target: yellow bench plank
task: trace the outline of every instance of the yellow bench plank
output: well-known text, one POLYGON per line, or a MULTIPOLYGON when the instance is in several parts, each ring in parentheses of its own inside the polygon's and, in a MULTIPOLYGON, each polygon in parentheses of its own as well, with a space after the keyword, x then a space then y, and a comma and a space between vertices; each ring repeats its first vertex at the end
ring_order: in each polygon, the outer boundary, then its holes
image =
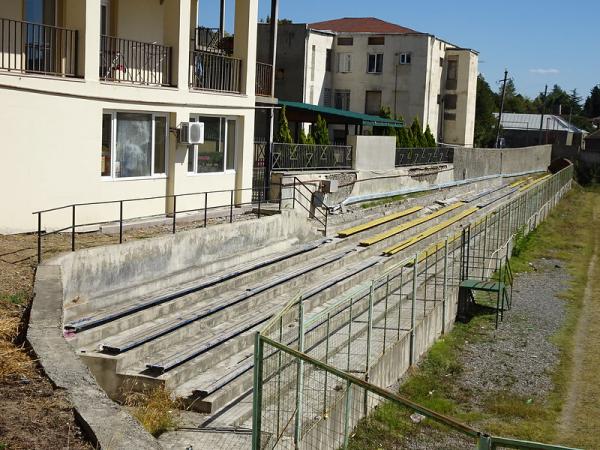
POLYGON ((542 177, 538 178, 530 183, 527 184, 519 188, 519 192, 521 192, 525 191, 529 189, 535 185, 543 181, 551 176, 551 174, 547 174, 542 177))
POLYGON ((385 250, 383 254, 389 255, 393 255, 405 249, 430 236, 431 236, 479 210, 477 207, 472 207, 422 232, 400 243, 385 250))
POLYGON ((393 214, 384 216, 382 217, 360 225, 340 231, 338 233, 338 237, 347 237, 361 232, 394 220, 407 216, 416 212, 424 208, 421 206, 417 206, 393 214))
POLYGON ((523 184, 531 180, 531 177, 527 177, 509 184, 510 187, 514 187, 513 188, 523 184))
POLYGON ((369 246, 409 229, 438 217, 448 212, 458 208, 464 205, 464 202, 458 202, 441 209, 433 213, 413 220, 371 237, 360 242, 360 245, 365 246, 369 246))

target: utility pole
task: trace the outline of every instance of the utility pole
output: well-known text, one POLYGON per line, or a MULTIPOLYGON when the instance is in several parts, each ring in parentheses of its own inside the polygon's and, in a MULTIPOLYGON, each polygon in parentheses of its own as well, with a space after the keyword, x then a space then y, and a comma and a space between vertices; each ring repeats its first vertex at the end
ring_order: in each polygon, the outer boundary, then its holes
POLYGON ((542 107, 542 111, 540 123, 539 135, 538 144, 542 146, 543 134, 543 123, 545 112, 546 106, 546 102, 548 87, 546 84, 543 99, 542 107))
POLYGON ((497 131, 496 142, 495 147, 498 148, 500 147, 500 137, 501 121, 503 113, 505 99, 506 89, 506 85, 508 77, 508 72, 505 68, 503 83, 501 101, 499 116, 498 115, 497 131))

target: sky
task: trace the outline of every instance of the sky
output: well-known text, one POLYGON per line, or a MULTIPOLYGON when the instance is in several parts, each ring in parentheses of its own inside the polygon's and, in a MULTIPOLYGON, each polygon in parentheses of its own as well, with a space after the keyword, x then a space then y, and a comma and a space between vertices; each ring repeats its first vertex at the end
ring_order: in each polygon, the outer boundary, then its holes
MULTIPOLYGON (((479 69, 494 90, 498 89, 506 67, 519 92, 532 97, 543 91, 546 83, 551 88, 555 83, 568 91, 575 89, 585 99, 593 87, 600 83, 600 0, 529 0, 493 2, 489 0, 432 0, 426 1, 378 0, 280 0, 280 18, 288 18, 295 22, 315 22, 343 17, 375 17, 433 35, 461 47, 471 48, 480 52, 479 69)), ((206 26, 217 26, 219 0, 201 0, 200 23, 206 26)), ((268 17, 270 10, 270 0, 259 0, 259 18, 268 17)), ((226 0, 229 14, 229 29, 235 0, 226 0)))

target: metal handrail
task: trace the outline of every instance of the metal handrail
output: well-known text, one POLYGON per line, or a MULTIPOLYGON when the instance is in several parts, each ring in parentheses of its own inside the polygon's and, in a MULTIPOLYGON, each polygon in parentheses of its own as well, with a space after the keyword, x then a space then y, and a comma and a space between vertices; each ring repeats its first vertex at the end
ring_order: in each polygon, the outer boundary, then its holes
POLYGON ((421 165, 445 163, 452 163, 454 156, 454 148, 450 147, 418 147, 414 148, 396 148, 395 161, 395 167, 399 167, 417 165, 421 165))
POLYGON ((272 65, 259 62, 256 62, 256 71, 255 94, 261 96, 272 97, 272 75, 273 67, 272 65))
MULTIPOLYGON (((119 244, 123 243, 124 234, 123 229, 124 222, 128 222, 156 217, 171 217, 171 233, 177 233, 177 215, 194 212, 203 212, 203 227, 208 226, 208 211, 220 209, 229 208, 229 223, 233 222, 233 207, 258 204, 258 217, 261 218, 261 207, 263 203, 270 203, 264 200, 265 196, 257 196, 257 202, 251 199, 247 202, 235 201, 235 193, 260 190, 267 191, 267 187, 259 188, 252 188, 206 191, 190 193, 113 200, 105 201, 76 203, 32 212, 37 218, 37 259, 39 264, 42 260, 42 241, 43 237, 71 230, 71 252, 76 250, 76 231, 82 227, 99 226, 114 223, 119 223, 119 244), (88 206, 97 206, 100 205, 119 205, 119 215, 118 219, 81 223, 77 223, 77 208, 88 206), (141 202, 153 200, 163 200, 172 202, 172 207, 155 214, 124 218, 124 208, 127 203, 141 202), (71 223, 67 226, 47 232, 43 228, 43 214, 58 211, 71 211, 71 223), (177 209, 177 199, 201 195, 203 205, 197 208, 187 209, 177 209), (209 195, 225 194, 229 193, 229 201, 215 206, 209 206, 209 195)), ((278 210, 281 211, 282 199, 281 189, 279 198, 272 201, 278 203, 278 210)))
POLYGON ((272 150, 272 170, 337 170, 352 169, 352 146, 342 145, 297 144, 293 143, 273 143, 272 150))

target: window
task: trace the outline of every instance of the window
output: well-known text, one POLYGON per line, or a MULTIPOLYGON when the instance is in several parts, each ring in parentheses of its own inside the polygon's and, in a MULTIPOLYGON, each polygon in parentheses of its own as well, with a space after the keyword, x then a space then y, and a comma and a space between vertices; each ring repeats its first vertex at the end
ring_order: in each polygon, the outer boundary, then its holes
POLYGON ((349 110, 350 108, 350 94, 351 94, 350 90, 336 90, 335 93, 335 108, 345 110, 349 110))
POLYGON ((456 114, 454 113, 444 113, 444 120, 447 121, 456 121, 456 114))
POLYGON ((439 59, 439 63, 440 67, 443 67, 444 63, 444 58, 440 57, 439 59))
POLYGON ((331 72, 332 70, 332 51, 331 49, 327 49, 326 52, 326 70, 327 72, 331 72))
POLYGON ((126 178, 148 177, 166 174, 168 143, 168 119, 167 114, 128 112, 105 112, 102 118, 101 174, 102 177, 126 178))
POLYGON ((382 52, 377 54, 368 54, 368 59, 367 72, 373 74, 377 74, 382 73, 383 63, 383 56, 382 52))
POLYGON ((337 45, 342 46, 352 46, 353 44, 353 38, 351 37, 338 37, 337 40, 337 45))
POLYGON ((455 59, 449 59, 448 62, 447 72, 446 85, 446 89, 453 90, 457 88, 457 81, 458 61, 455 59))
POLYGON ((399 64, 404 65, 405 65, 411 64, 411 53, 400 53, 399 58, 399 64))
POLYGON ((381 112, 382 92, 380 91, 366 91, 365 110, 366 114, 377 115, 381 112))
POLYGON ((333 106, 332 105, 332 90, 329 88, 324 88, 324 106, 329 107, 333 106))
POLYGON ((189 118, 191 122, 199 121, 204 123, 204 143, 188 147, 188 173, 210 173, 223 172, 226 170, 234 170, 235 166, 237 141, 236 136, 236 120, 232 118, 218 117, 212 117, 196 115, 189 118))
POLYGON ((309 102, 311 104, 315 104, 314 99, 314 86, 311 85, 310 87, 310 91, 309 102))
POLYGON ((101 22, 100 31, 101 35, 111 35, 110 28, 110 0, 101 0, 101 22))
POLYGON ((457 105, 457 95, 455 94, 446 94, 445 97, 445 109, 454 110, 456 109, 457 105))
POLYGON ((56 14, 57 16, 56 0, 25 0, 24 5, 24 15, 25 21, 39 24, 56 26, 56 14))
POLYGON ((385 45, 385 37, 383 36, 373 36, 368 38, 368 45, 385 45))
POLYGON ((351 53, 340 53, 337 55, 338 59, 338 72, 341 73, 350 73, 351 71, 351 53))

